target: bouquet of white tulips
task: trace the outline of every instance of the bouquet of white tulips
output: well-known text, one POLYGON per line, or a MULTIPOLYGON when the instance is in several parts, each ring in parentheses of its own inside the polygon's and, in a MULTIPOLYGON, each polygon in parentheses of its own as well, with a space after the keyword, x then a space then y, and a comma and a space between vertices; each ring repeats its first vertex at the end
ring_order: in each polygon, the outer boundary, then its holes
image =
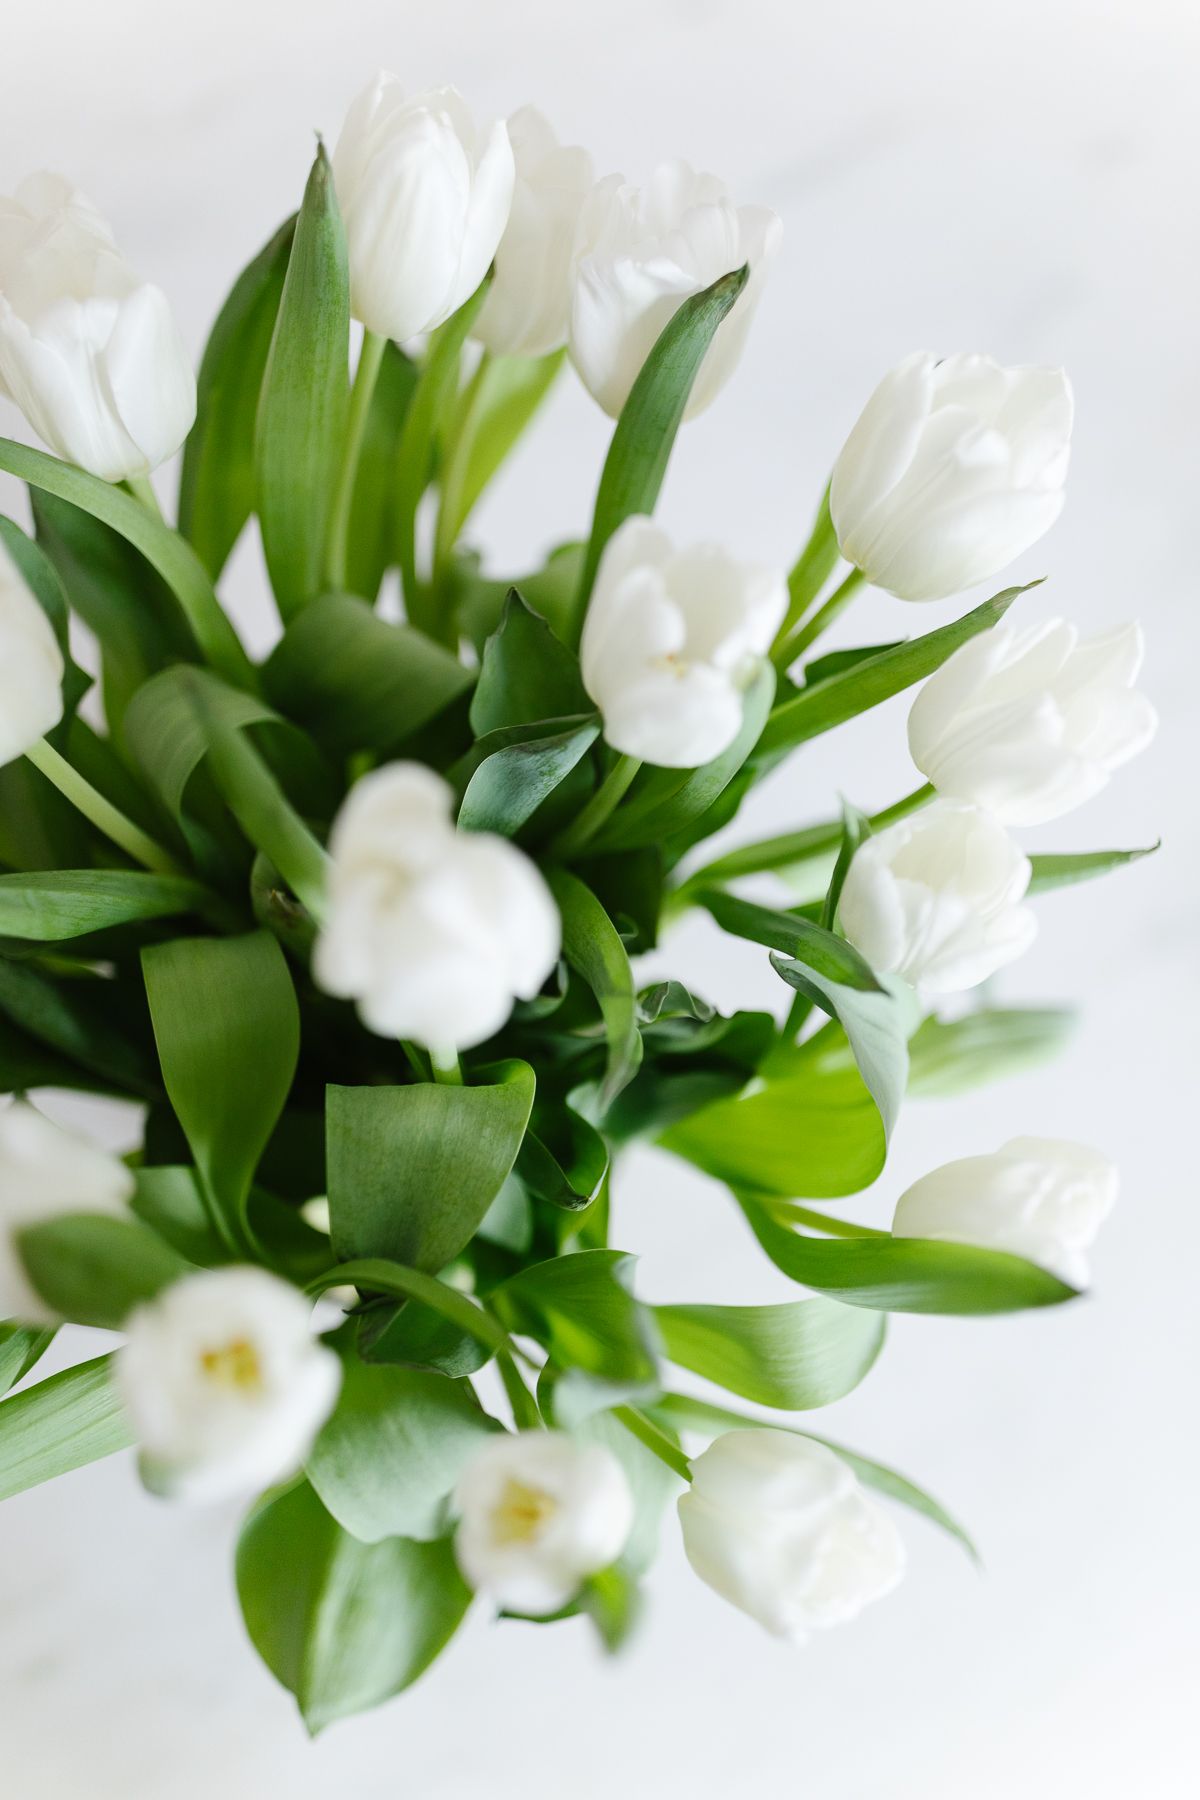
POLYGON ((398 1694, 446 1647, 475 1597, 506 1619, 588 1615, 610 1649, 627 1635, 661 1527, 679 1531, 696 1575, 770 1631, 793 1641, 854 1615, 901 1576, 903 1508, 970 1540, 914 1483, 796 1422, 860 1383, 879 1354, 888 1312, 986 1314, 1069 1301, 1087 1282, 1087 1248, 1114 1198, 1115 1172, 1096 1149, 1028 1136, 932 1171, 898 1198, 890 1232, 825 1209, 877 1180, 905 1091, 954 1093, 1055 1048, 1064 1014, 961 999, 1022 953, 1036 931, 1035 895, 1132 860, 1140 850, 1028 856, 1010 834, 1081 805, 1153 734, 1135 625, 1088 637, 1012 587, 927 630, 866 648, 818 644, 867 581, 905 602, 944 599, 995 576, 1051 526, 1063 502, 1073 398, 1061 371, 918 353, 883 378, 852 431, 790 575, 711 542, 674 543, 650 518, 677 434, 731 376, 779 239, 779 220, 676 162, 639 187, 594 172, 531 108, 480 132, 452 89, 407 99, 383 76, 354 103, 331 160, 319 149, 300 207, 235 282, 194 377, 166 297, 127 266, 104 219, 62 179, 38 174, 0 203, 0 384, 53 454, 2 439, 0 467, 29 485, 33 531, 0 521, 0 1194, 0 1498, 133 1445, 148 1489, 175 1502, 249 1501, 235 1574, 249 1637, 314 1729, 398 1694), (650 1140, 722 1182, 781 1280, 774 1306, 660 1304, 641 1291, 614 1186, 631 1140, 650 1140), (528 577, 494 576, 463 543, 476 504, 567 362, 615 422, 589 526, 528 577), (873 818, 812 795, 788 834, 705 855, 756 783, 811 739, 910 689, 909 749, 924 782, 873 818), (638 982, 638 960, 686 908, 700 908, 779 975, 779 1011, 720 1012, 677 980, 638 982), (252 662, 216 593, 230 550, 256 519, 281 632, 265 663, 252 662), (66 1129, 58 1089, 140 1104, 142 1146, 121 1160, 66 1129), (108 1354, 26 1380, 63 1322, 117 1333, 108 1354), (175 526, 159 512, 149 473, 183 446, 175 526), (688 1392, 692 1375, 730 1395, 729 1406, 688 1392))

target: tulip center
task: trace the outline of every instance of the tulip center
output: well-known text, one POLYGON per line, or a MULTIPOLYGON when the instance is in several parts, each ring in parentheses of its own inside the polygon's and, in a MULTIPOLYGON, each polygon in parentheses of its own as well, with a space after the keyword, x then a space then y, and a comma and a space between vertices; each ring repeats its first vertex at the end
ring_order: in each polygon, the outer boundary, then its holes
POLYGON ((514 1479, 509 1478, 494 1514, 492 1527, 494 1540, 499 1546, 532 1542, 557 1510, 557 1502, 551 1494, 514 1479))
POLYGON ((257 1348, 247 1339, 239 1336, 219 1346, 202 1351, 199 1360, 204 1373, 215 1385, 235 1391, 255 1390, 262 1386, 262 1370, 257 1348))

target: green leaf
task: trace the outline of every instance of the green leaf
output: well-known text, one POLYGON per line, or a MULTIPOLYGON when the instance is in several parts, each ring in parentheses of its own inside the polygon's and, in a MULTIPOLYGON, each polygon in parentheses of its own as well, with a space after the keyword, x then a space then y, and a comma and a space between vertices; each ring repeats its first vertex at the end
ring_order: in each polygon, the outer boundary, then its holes
POLYGON ((263 379, 256 429, 257 504, 265 558, 280 613, 286 621, 320 592, 335 489, 343 454, 349 404, 349 283, 345 237, 329 162, 323 145, 319 145, 298 218, 263 379))
POLYGON ((544 565, 534 572, 514 578, 488 578, 481 575, 479 553, 460 550, 446 575, 454 596, 459 625, 481 657, 487 638, 498 628, 509 593, 515 589, 535 612, 545 619, 559 640, 566 641, 574 598, 579 582, 586 546, 570 540, 551 550, 544 565))
POLYGON ((53 1328, 24 1327, 14 1321, 0 1322, 0 1397, 4 1396, 29 1373, 57 1335, 53 1328))
POLYGON ((236 685, 252 686, 256 676, 229 619, 218 602, 207 571, 188 543, 136 500, 114 486, 43 452, 0 438, 0 469, 84 511, 113 529, 143 555, 173 592, 207 661, 236 685))
POLYGON ((580 630, 602 552, 615 531, 633 514, 652 514, 664 478, 671 450, 697 375, 718 328, 733 308, 749 276, 747 264, 686 300, 667 323, 637 377, 617 421, 599 485, 589 542, 577 602, 577 625, 580 630))
POLYGON ((395 564, 397 551, 393 518, 393 497, 400 465, 400 449, 405 423, 418 380, 418 368, 395 343, 389 341, 384 347, 360 450, 351 505, 347 546, 347 585, 352 593, 374 602, 386 571, 395 564))
MULTIPOLYGON (((844 827, 840 820, 813 825, 743 846, 714 859, 689 877, 685 885, 689 898, 693 890, 709 883, 726 883, 746 875, 775 870, 786 876, 800 865, 837 854, 844 827)), ((933 797, 933 787, 925 785, 892 806, 870 817, 867 821, 872 831, 881 830, 887 825, 906 816, 933 797)))
MULTIPOLYGON (((88 975, 76 978, 55 975, 31 964, 0 958, 0 1009, 20 1030, 99 1080, 99 1092, 122 1091, 151 1099, 159 1097, 160 1086, 148 1045, 143 1044, 144 1009, 132 1010, 130 993, 111 978, 88 975)), ((22 1085, 65 1085, 59 1081, 28 1081, 22 1085)), ((71 1084, 94 1089, 94 1079, 71 1084)), ((19 1049, 10 1039, 10 1050, 19 1049)))
POLYGON ((374 1707, 411 1685, 445 1647, 465 1613, 472 1596, 458 1572, 449 1540, 419 1544, 399 1537, 365 1545, 341 1529, 306 1482, 302 1482, 259 1504, 244 1526, 235 1561, 238 1594, 250 1639, 275 1677, 295 1695, 308 1728, 314 1734, 336 1720, 374 1707))
POLYGON ((141 959, 165 1086, 219 1219, 236 1235, 243 1222, 252 1177, 289 1094, 299 1052, 299 1009, 283 952, 273 938, 262 931, 230 938, 178 939, 145 949, 141 959))
POLYGON ((1032 874, 1027 894, 1032 896, 1091 879, 1154 854, 1162 846, 1160 841, 1142 848, 1061 854, 1036 854, 1031 857, 1032 874))
POLYGON ((306 1465, 306 1474, 325 1506, 342 1527, 357 1539, 374 1544, 387 1537, 407 1537, 426 1541, 445 1534, 448 1524, 446 1501, 463 1468, 497 1426, 480 1407, 468 1384, 440 1375, 384 1365, 366 1365, 352 1355, 346 1357, 344 1379, 337 1406, 317 1437, 306 1465))
POLYGON ((1074 1028, 1076 1015, 1067 1009, 984 1009, 955 1020, 927 1017, 910 1042, 909 1094, 920 1096, 949 1097, 970 1091, 979 1084, 1040 1066, 1057 1054, 1074 1028))
POLYGON ((882 1349, 885 1328, 882 1316, 820 1298, 806 1301, 764 1306, 672 1305, 653 1308, 667 1359, 749 1400, 783 1410, 804 1410, 828 1405, 853 1390, 866 1376, 882 1349))
POLYGON ((111 1381, 111 1356, 104 1356, 64 1371, 0 1401, 0 1501, 130 1446, 134 1437, 111 1381))
POLYGON ((532 1336, 544 1346, 550 1357, 554 1418, 567 1429, 595 1412, 658 1392, 658 1338, 650 1310, 633 1298, 632 1283, 636 1259, 622 1252, 594 1248, 563 1255, 522 1270, 493 1291, 489 1304, 511 1331, 532 1336))
POLYGON ((573 1108, 566 1104, 535 1108, 533 1127, 525 1135, 516 1170, 531 1195, 569 1211, 580 1211, 592 1203, 600 1193, 609 1169, 609 1151, 599 1132, 573 1108))
POLYGON ((670 1127, 659 1139, 662 1146, 729 1184, 785 1197, 840 1198, 871 1185, 885 1165, 886 1141, 881 1114, 855 1068, 825 1070, 802 1065, 798 1071, 754 1082, 736 1097, 718 1099, 670 1127))
POLYGON ((742 729, 728 749, 707 765, 694 770, 647 768, 640 773, 626 798, 608 826, 598 834, 593 847, 602 852, 657 843, 674 834, 683 833, 718 801, 752 752, 767 721, 775 691, 775 670, 766 662, 760 665, 744 697, 742 729))
POLYGON ((980 1560, 974 1543, 962 1526, 929 1494, 898 1472, 822 1436, 781 1424, 772 1419, 761 1419, 684 1395, 666 1394, 651 1410, 656 1417, 685 1430, 693 1429, 712 1437, 725 1431, 758 1427, 791 1432, 827 1447, 845 1461, 862 1483, 921 1514, 957 1540, 976 1564, 980 1560))
POLYGON ((790 1278, 816 1290, 831 1293, 848 1304, 888 1311, 952 1314, 994 1314, 1059 1303, 1076 1297, 1077 1291, 1039 1267, 1007 1252, 942 1241, 892 1237, 885 1232, 831 1240, 799 1234, 777 1219, 769 1203, 744 1192, 736 1195, 756 1237, 769 1258, 790 1278))
POLYGON ((444 482, 438 522, 439 562, 449 553, 479 499, 536 414, 564 362, 564 349, 539 358, 512 356, 486 356, 469 388, 449 476, 444 482))
POLYGON ((75 1324, 119 1330, 134 1307, 153 1297, 189 1271, 189 1265, 144 1223, 82 1213, 61 1216, 26 1228, 17 1234, 19 1253, 34 1287, 55 1313, 75 1324))
POLYGON ((69 1091, 91 1092, 114 1097, 124 1097, 126 1090, 121 1082, 72 1062, 20 1031, 0 1013, 0 1093, 21 1093, 37 1087, 57 1087, 69 1091))
POLYGON ((469 780, 458 815, 460 829, 496 832, 512 838, 579 763, 599 735, 599 723, 590 721, 556 734, 504 746, 482 760, 469 780))
POLYGON ((477 737, 505 727, 593 712, 592 705, 582 685, 577 658, 553 633, 545 620, 535 613, 515 589, 508 591, 499 625, 484 647, 479 678, 471 703, 470 724, 477 737))
POLYGON ((953 623, 884 651, 810 688, 806 687, 776 707, 757 745, 757 760, 775 758, 875 706, 932 674, 962 643, 999 622, 1015 599, 1037 583, 1007 589, 953 623))
POLYGON ((197 381, 197 417, 184 447, 178 503, 179 530, 192 544, 215 581, 255 505, 255 431, 259 399, 296 227, 295 215, 287 220, 237 279, 217 317, 204 352, 197 381))
POLYGON ((636 992, 628 955, 617 930, 592 892, 574 875, 563 869, 551 869, 546 874, 562 918, 564 958, 593 992, 600 1008, 608 1044, 607 1069, 601 1092, 601 1106, 608 1107, 634 1077, 642 1059, 642 1040, 638 1029, 636 992))
MULTIPOLYGON (((417 1303, 422 1308, 437 1313, 460 1333, 465 1333, 492 1353, 502 1351, 512 1355, 513 1348, 504 1329, 491 1315, 460 1291, 421 1271, 381 1258, 364 1258, 336 1266, 308 1284, 311 1292, 318 1293, 337 1286, 354 1285, 364 1292, 417 1303)), ((380 1356, 372 1360, 400 1361, 400 1357, 380 1356)), ((443 1335, 439 1346, 444 1349, 450 1340, 443 1335)), ((473 1368, 483 1366, 487 1356, 473 1364, 473 1368)))
POLYGON ((787 621, 778 636, 785 637, 791 624, 798 621, 816 599, 837 565, 840 553, 829 505, 829 487, 828 483, 822 497, 808 542, 790 572, 788 579, 789 605, 787 621))
POLYGON ((95 869, 25 873, 0 876, 0 936, 43 942, 61 941, 132 922, 170 917, 204 910, 206 891, 197 883, 186 878, 125 871, 95 869))
POLYGON ((182 812, 185 788, 208 749, 208 718, 238 730, 257 723, 278 721, 278 716, 264 702, 217 680, 203 671, 177 666, 163 670, 140 688, 125 717, 125 735, 130 751, 170 813, 178 818, 182 812), (204 712, 197 702, 203 696, 204 712))
POLYGON ((452 1087, 425 1082, 402 1087, 328 1087, 327 1094, 328 1188, 333 1242, 339 1258, 382 1257, 434 1274, 468 1244, 514 1164, 530 1114, 535 1088, 533 1072, 526 1063, 511 1062, 495 1071, 499 1078, 485 1085, 452 1087))
POLYGON ((331 594, 318 598, 292 621, 263 669, 266 692, 285 714, 304 725, 333 750, 343 752, 366 749, 386 752, 427 724, 470 687, 472 675, 447 651, 411 626, 390 624, 376 614, 366 602, 351 595, 331 594))
MULTIPOLYGON (((668 1504, 682 1490, 683 1482, 610 1411, 593 1412, 572 1427, 572 1435, 585 1442, 600 1444, 614 1455, 622 1466, 634 1497, 634 1525, 617 1566, 636 1575, 644 1573, 656 1561, 663 1515, 668 1504)), ((678 1438, 668 1425, 665 1430, 678 1448, 678 1438)))

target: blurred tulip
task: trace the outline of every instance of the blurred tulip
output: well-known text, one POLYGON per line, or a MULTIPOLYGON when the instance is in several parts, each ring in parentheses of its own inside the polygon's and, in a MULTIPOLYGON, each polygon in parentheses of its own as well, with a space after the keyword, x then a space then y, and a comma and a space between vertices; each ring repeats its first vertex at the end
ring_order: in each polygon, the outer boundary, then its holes
POLYGON ((0 767, 23 755, 61 720, 63 710, 62 687, 64 660, 52 626, 4 544, 0 542, 0 767))
POLYGON ((132 1173, 121 1160, 53 1122, 24 1100, 14 1100, 0 1112, 0 1319, 16 1318, 26 1323, 58 1324, 58 1317, 36 1291, 25 1270, 16 1239, 21 1230, 70 1214, 85 1213, 125 1216, 134 1185, 132 1173))

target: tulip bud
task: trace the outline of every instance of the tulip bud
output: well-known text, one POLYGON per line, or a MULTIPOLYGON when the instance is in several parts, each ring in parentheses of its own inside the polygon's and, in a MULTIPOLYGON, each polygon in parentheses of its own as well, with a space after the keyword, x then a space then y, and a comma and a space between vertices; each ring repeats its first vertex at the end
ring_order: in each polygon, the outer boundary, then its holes
POLYGON ((455 1541, 456 1557, 466 1582, 505 1609, 535 1615, 554 1613, 570 1601, 584 1580, 610 1564, 621 1554, 632 1528, 635 1507, 628 1481, 613 1453, 599 1445, 581 1444, 556 1431, 534 1430, 495 1437, 478 1451, 460 1477, 454 1499, 460 1519, 455 1541))
POLYGON ((495 256, 492 281, 473 328, 473 336, 495 354, 535 357, 557 350, 566 342, 570 301, 570 275, 577 229, 582 205, 593 184, 592 160, 584 149, 559 145, 550 124, 532 105, 513 114, 507 125, 515 163, 515 183, 508 222, 495 256))
POLYGON ((155 1485, 175 1498, 205 1503, 247 1495, 297 1472, 336 1399, 341 1379, 340 1360, 312 1336, 312 1305, 290 1284, 258 1267, 235 1266, 188 1275, 133 1312, 126 1323, 127 1342, 117 1361, 118 1387, 155 1485))
POLYGON ((354 786, 332 827, 328 918, 314 948, 314 974, 326 992, 356 1000, 363 1023, 381 1035, 412 1039, 440 1053, 469 1048, 494 1034, 507 1021, 515 997, 532 998, 554 967, 560 947, 560 917, 543 878, 528 856, 504 838, 484 833, 457 833, 452 820, 453 793, 448 783, 421 764, 395 762, 364 777, 354 786))
POLYGON ((196 415, 196 390, 193 370, 167 298, 157 286, 141 281, 118 252, 110 228, 86 199, 55 174, 41 173, 24 180, 13 198, 0 197, 0 391, 13 399, 38 435, 58 456, 107 481, 146 475, 179 448, 196 415))
POLYGON ((908 735, 912 760, 941 794, 983 806, 1008 825, 1030 826, 1058 818, 1100 791, 1112 771, 1150 743, 1158 723, 1151 703, 1132 687, 1143 660, 1142 630, 1134 622, 1080 644, 1076 627, 1054 618, 1020 630, 1006 620, 962 645, 924 685, 909 714, 908 735))
POLYGON ((1086 1287, 1089 1277, 1086 1253, 1117 1199, 1118 1175, 1115 1166, 1097 1151, 1066 1140, 1015 1137, 994 1154, 969 1157, 947 1163, 918 1180, 897 1200, 892 1235, 959 1242, 1008 1251, 1042 1266, 1075 1288, 1086 1287))
POLYGON ((453 88, 436 89, 406 102, 396 78, 383 71, 351 104, 331 164, 347 239, 352 311, 368 330, 402 342, 442 324, 476 291, 491 264, 508 218, 514 179, 513 157, 505 125, 499 121, 478 134, 461 95, 453 88))
POLYGON ((0 767, 20 757, 61 720, 63 711, 62 684, 65 662, 49 619, 31 592, 5 545, 0 541, 0 755, 0 767))
POLYGON ((919 812, 866 839, 854 854, 841 895, 838 918, 847 937, 862 953, 877 974, 895 974, 912 985, 923 1000, 972 988, 1027 950, 1037 930, 1033 912, 1020 904, 1030 881, 1032 867, 996 819, 978 809, 950 801, 936 801, 919 812))
POLYGON ((659 165, 645 189, 634 188, 614 174, 600 182, 586 201, 580 218, 569 337, 571 358, 588 390, 610 416, 618 416, 640 371, 661 332, 685 300, 748 262, 751 272, 741 295, 718 329, 692 387, 685 417, 695 417, 712 402, 735 368, 783 230, 775 213, 756 205, 736 208, 724 184, 712 175, 695 173, 685 162, 675 161, 659 165))
POLYGON ((28 1323, 57 1324, 58 1318, 36 1291, 25 1270, 16 1239, 22 1230, 67 1214, 90 1213, 123 1216, 135 1183, 129 1169, 117 1158, 51 1121, 24 1100, 15 1100, 0 1112, 0 1319, 15 1318, 28 1323))
POLYGON ((751 1616, 771 1634, 800 1645, 812 1630, 846 1622, 897 1586, 905 1567, 904 1543, 888 1516, 866 1497, 851 1469, 829 1448, 789 1432, 767 1428, 729 1431, 693 1460, 693 1481, 678 1502, 685 1552, 695 1573, 722 1597, 751 1616))
POLYGON ((778 571, 739 563, 717 546, 703 545, 677 551, 666 534, 645 518, 631 517, 612 535, 601 559, 582 634, 581 667, 585 689, 603 713, 605 738, 618 751, 664 767, 693 768, 710 761, 730 745, 743 724, 743 691, 771 643, 788 607, 786 582, 778 571))
POLYGON ((1063 504, 1073 413, 1073 393, 1063 370, 1023 366, 1005 369, 983 354, 957 354, 940 361, 931 353, 915 353, 886 376, 872 395, 836 461, 830 492, 830 509, 842 554, 874 584, 905 600, 940 600, 995 575, 1040 538, 1057 519, 1063 504))

